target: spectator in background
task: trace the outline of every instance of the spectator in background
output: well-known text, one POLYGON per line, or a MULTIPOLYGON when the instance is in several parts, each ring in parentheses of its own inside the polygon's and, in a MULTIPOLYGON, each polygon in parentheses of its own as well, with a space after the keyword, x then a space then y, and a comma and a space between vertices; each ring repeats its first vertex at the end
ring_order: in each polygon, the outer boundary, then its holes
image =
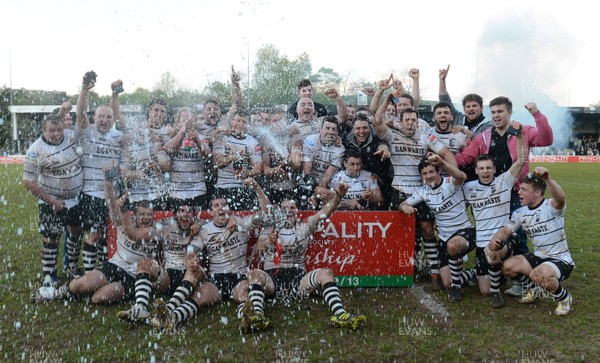
MULTIPOLYGON (((288 120, 291 121, 295 120, 299 118, 298 114, 297 105, 299 101, 304 98, 312 99, 312 84, 309 79, 302 79, 297 85, 298 92, 298 96, 299 100, 292 103, 289 107, 287 112, 288 120)), ((314 105, 315 114, 319 117, 327 116, 328 113, 324 105, 313 101, 314 105)))

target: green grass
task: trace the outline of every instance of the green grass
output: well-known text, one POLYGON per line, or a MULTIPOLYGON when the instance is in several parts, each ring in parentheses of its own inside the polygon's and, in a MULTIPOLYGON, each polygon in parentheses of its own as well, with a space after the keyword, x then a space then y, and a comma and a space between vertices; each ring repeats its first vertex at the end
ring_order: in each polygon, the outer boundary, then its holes
POLYGON ((350 310, 368 315, 367 328, 357 331, 344 331, 328 327, 329 311, 322 301, 308 300, 292 307, 277 305, 268 307, 267 313, 274 328, 260 334, 241 336, 233 304, 225 303, 201 310, 199 316, 186 323, 174 334, 156 334, 148 326, 126 324, 117 320, 116 311, 126 308, 126 303, 113 306, 96 306, 84 301, 32 304, 29 300, 31 286, 40 280, 40 239, 36 229, 37 212, 34 198, 25 191, 21 182, 22 166, 0 164, 0 345, 0 361, 116 361, 237 361, 241 362, 290 361, 311 362, 333 361, 342 362, 416 361, 421 362, 524 361, 528 358, 555 362, 600 361, 600 324, 597 319, 600 255, 598 217, 600 206, 600 164, 547 164, 548 168, 567 194, 567 234, 576 268, 564 285, 574 296, 573 312, 564 318, 550 315, 556 303, 544 299, 528 306, 519 305, 515 298, 507 297, 507 306, 502 309, 491 309, 487 298, 480 297, 476 288, 466 288, 463 300, 457 304, 447 304, 444 293, 433 293, 425 282, 417 283, 449 312, 447 317, 430 312, 419 300, 412 288, 342 289, 344 301, 350 310))

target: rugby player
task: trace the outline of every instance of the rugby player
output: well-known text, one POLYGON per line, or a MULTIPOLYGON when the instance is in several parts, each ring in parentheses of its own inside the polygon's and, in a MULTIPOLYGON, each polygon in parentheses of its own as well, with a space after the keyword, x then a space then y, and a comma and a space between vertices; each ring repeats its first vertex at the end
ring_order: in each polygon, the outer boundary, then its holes
POLYGON ((566 208, 566 197, 560 186, 550 175, 549 170, 543 167, 536 167, 531 175, 525 176, 521 181, 519 189, 519 196, 522 207, 514 211, 508 223, 492 236, 488 246, 489 250, 499 250, 508 238, 519 229, 524 229, 534 247, 533 252, 523 255, 513 256, 504 261, 501 271, 507 276, 513 278, 522 283, 525 291, 519 302, 523 303, 531 303, 539 296, 540 290, 532 286, 531 282, 549 292, 558 303, 553 313, 557 315, 565 315, 570 312, 573 299, 571 294, 560 283, 569 277, 575 265, 568 247, 565 229, 564 213, 566 208), (545 200, 544 195, 547 188, 552 198, 545 200))
POLYGON ((284 220, 283 228, 264 228, 255 248, 264 255, 264 269, 268 276, 260 275, 261 279, 249 276, 250 289, 246 305, 243 311, 242 329, 261 330, 264 319, 264 299, 265 295, 279 294, 283 301, 287 298, 304 298, 318 291, 327 303, 333 315, 330 319, 330 324, 339 327, 346 327, 355 329, 365 324, 367 318, 363 315, 354 315, 348 312, 342 303, 339 289, 336 284, 334 274, 331 269, 323 268, 307 271, 304 263, 304 259, 309 242, 319 223, 325 221, 335 210, 350 186, 344 183, 339 183, 332 198, 325 204, 322 209, 304 221, 298 218, 298 209, 294 200, 284 200, 280 206, 284 220))
POLYGON ((23 179, 24 187, 34 196, 38 199, 39 233, 43 236, 42 243, 42 257, 43 287, 51 287, 56 288, 58 284, 57 269, 58 244, 65 225, 69 229, 70 241, 79 241, 81 234, 81 226, 78 195, 81 190, 83 182, 83 171, 81 163, 81 156, 82 152, 79 143, 82 133, 80 129, 70 130, 65 130, 62 118, 57 115, 48 115, 42 122, 42 134, 27 150, 24 165, 23 179))
POLYGON ((492 235, 508 222, 510 214, 511 191, 521 172, 528 154, 521 125, 513 121, 513 127, 518 131, 517 138, 517 158, 509 170, 495 177, 496 168, 492 156, 485 154, 479 155, 475 162, 475 171, 479 179, 465 183, 463 189, 466 200, 471 205, 476 227, 476 265, 479 289, 482 295, 487 296, 491 294, 491 307, 498 308, 504 306, 504 299, 499 289, 501 277, 501 262, 510 256, 515 243, 512 236, 501 250, 497 251, 486 248, 492 235))
POLYGON ((462 257, 475 248, 475 230, 467 215, 462 186, 467 176, 455 166, 450 164, 438 155, 433 153, 428 153, 426 157, 419 163, 418 168, 424 181, 425 185, 414 191, 400 206, 400 210, 407 214, 418 213, 417 205, 425 202, 434 215, 441 246, 439 255, 441 276, 444 286, 448 291, 448 298, 450 302, 458 302, 462 297, 461 286, 474 277, 474 271, 463 271, 462 257), (441 167, 449 173, 450 177, 443 178, 441 174, 441 167))

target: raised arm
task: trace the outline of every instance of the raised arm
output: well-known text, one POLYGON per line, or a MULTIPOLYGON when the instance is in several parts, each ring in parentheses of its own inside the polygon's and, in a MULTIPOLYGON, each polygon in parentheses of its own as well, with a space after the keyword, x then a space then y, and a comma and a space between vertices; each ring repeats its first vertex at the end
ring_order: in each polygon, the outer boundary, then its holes
POLYGON ((257 183, 255 179, 250 177, 244 180, 244 185, 245 185, 253 189, 257 196, 259 203, 260 209, 264 215, 268 213, 268 207, 271 203, 261 186, 257 183))
POLYGON ((525 139, 523 128, 518 122, 512 121, 511 126, 517 130, 517 155, 516 160, 510 167, 509 171, 514 178, 518 178, 521 173, 524 166, 527 161, 528 157, 528 149, 526 144, 525 139))
MULTIPOLYGON (((384 121, 384 116, 386 112, 387 108, 390 103, 390 96, 386 97, 377 110, 373 119, 373 126, 378 137, 382 138, 386 135, 388 131, 388 127, 384 121)), ((397 98, 401 94, 402 90, 397 90, 391 93, 390 92, 391 97, 397 98)))
POLYGON ((91 72, 87 72, 83 79, 81 90, 80 94, 77 101, 76 120, 76 124, 79 128, 84 129, 90 125, 89 118, 87 114, 87 110, 89 102, 89 91, 94 87, 96 82, 95 78, 88 78, 87 75, 91 72))
POLYGON ((385 90, 390 88, 392 85, 390 81, 393 76, 392 74, 388 79, 378 81, 378 87, 373 96, 372 99, 370 106, 370 112, 374 115, 377 111, 380 105, 381 99, 385 90))
POLYGON ((114 115, 115 123, 119 125, 121 129, 125 129, 125 124, 126 120, 124 115, 121 112, 120 106, 119 95, 123 90, 123 81, 119 79, 119 80, 115 81, 111 83, 111 89, 112 91, 111 96, 110 105, 109 105, 112 110, 114 115))
POLYGON ((545 181, 547 185, 547 189, 550 193, 552 197, 550 202, 552 207, 557 210, 561 210, 565 207, 566 201, 566 197, 564 192, 558 183, 551 177, 547 168, 543 167, 536 167, 533 172, 534 175, 538 176, 545 181))
POLYGON ((342 182, 338 184, 338 185, 333 196, 323 207, 320 211, 311 216, 307 220, 310 232, 312 233, 315 231, 318 224, 320 220, 324 220, 328 218, 337 208, 339 204, 341 199, 346 193, 348 191, 349 185, 342 182))
POLYGON ((240 84, 241 77, 235 70, 233 66, 231 68, 232 96, 232 106, 226 115, 228 119, 232 119, 235 112, 243 107, 243 99, 240 84))
POLYGON ((529 128, 526 136, 531 147, 535 146, 538 147, 548 146, 552 145, 553 141, 553 132, 551 128, 547 118, 544 114, 540 112, 535 103, 531 102, 525 105, 525 107, 534 118, 535 119, 536 127, 534 128, 529 128))
POLYGON ((458 167, 449 163, 439 155, 431 152, 427 153, 427 159, 430 164, 438 166, 446 170, 453 179, 453 184, 457 186, 462 185, 466 181, 467 177, 465 173, 458 169, 458 167))
POLYGON ((419 80, 420 76, 420 72, 419 69, 413 68, 409 70, 409 77, 412 78, 413 82, 412 89, 412 95, 414 102, 414 109, 417 109, 420 103, 420 84, 419 80))
POLYGON ((338 113, 337 117, 338 123, 340 126, 348 121, 349 113, 346 105, 336 89, 332 88, 325 91, 326 96, 333 100, 336 104, 337 109, 338 113))

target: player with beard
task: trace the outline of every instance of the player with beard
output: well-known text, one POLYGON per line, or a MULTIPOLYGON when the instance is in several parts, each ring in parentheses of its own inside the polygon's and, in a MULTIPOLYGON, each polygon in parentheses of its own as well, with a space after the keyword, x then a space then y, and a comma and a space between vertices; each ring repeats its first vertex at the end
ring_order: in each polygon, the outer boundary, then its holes
POLYGON ((27 150, 24 162, 23 181, 24 187, 34 196, 38 199, 39 221, 39 233, 43 236, 42 245, 42 255, 43 287, 55 288, 58 284, 56 267, 58 252, 58 243, 65 226, 69 229, 71 241, 79 241, 81 233, 81 224, 78 206, 79 201, 78 196, 83 184, 83 170, 81 164, 81 150, 79 143, 82 133, 81 129, 69 130, 64 130, 64 126, 60 117, 56 115, 49 115, 42 122, 42 135, 27 150))
MULTIPOLYGON (((389 96, 380 106, 375 116, 373 124, 378 137, 388 143, 391 155, 391 162, 394 172, 392 183, 393 190, 390 200, 390 210, 399 209, 401 203, 422 185, 422 178, 417 166, 429 150, 440 155, 448 164, 456 166, 456 161, 451 151, 433 135, 427 134, 418 129, 418 112, 411 109, 405 109, 400 116, 400 121, 395 121, 395 128, 389 128, 383 121, 383 116, 391 102, 390 98, 399 96, 399 90, 389 96)), ((425 252, 431 268, 432 280, 432 287, 436 290, 442 289, 439 273, 438 251, 439 247, 433 228, 434 217, 425 203, 420 203, 417 207, 418 211, 416 215, 417 227, 421 234, 424 241, 425 252)), ((415 243, 419 243, 418 238, 415 243)))
POLYGON ((256 196, 253 191, 244 187, 244 180, 248 178, 260 175, 262 171, 262 147, 254 137, 248 134, 248 130, 249 114, 242 110, 236 112, 231 122, 231 134, 222 136, 214 143, 213 152, 213 165, 218 168, 218 177, 216 185, 215 195, 232 202, 230 206, 232 210, 252 210, 256 205, 256 196))
POLYGON ((447 92, 446 79, 449 71, 450 65, 445 69, 439 69, 439 101, 450 105, 451 107, 454 118, 454 123, 453 132, 461 132, 467 135, 467 137, 471 139, 478 134, 481 133, 492 126, 492 120, 486 120, 483 114, 483 101, 482 97, 476 94, 469 94, 463 97, 462 102, 464 113, 457 111, 453 106, 451 98, 447 92))
POLYGON ((320 132, 306 137, 302 146, 302 169, 303 175, 300 182, 301 206, 304 210, 309 207, 308 202, 323 200, 329 200, 333 193, 328 190, 328 186, 334 175, 342 166, 342 158, 345 148, 339 141, 337 120, 335 116, 326 116, 321 123, 320 132))
POLYGON ((249 322, 249 330, 258 330, 255 323, 264 321, 264 297, 275 294, 281 300, 305 298, 318 291, 323 297, 333 315, 330 319, 330 324, 339 327, 344 327, 355 329, 366 323, 366 317, 362 315, 354 315, 349 313, 342 303, 340 292, 335 282, 335 276, 331 269, 323 268, 307 271, 304 263, 306 251, 309 243, 320 222, 324 221, 333 213, 348 190, 348 185, 344 183, 339 183, 332 198, 326 203, 322 209, 304 221, 298 218, 298 208, 293 200, 283 201, 280 206, 274 208, 280 210, 284 221, 282 228, 264 228, 255 248, 264 255, 264 269, 268 275, 261 279, 250 276, 249 280, 250 288, 247 302, 243 312, 245 320, 249 322))
POLYGON ((155 259, 144 259, 138 262, 135 286, 135 304, 128 310, 117 312, 119 320, 142 321, 150 317, 149 302, 153 288, 158 292, 166 292, 168 296, 173 296, 170 302, 169 310, 176 310, 181 304, 186 304, 182 309, 190 307, 196 310, 200 306, 218 301, 218 292, 215 286, 209 283, 203 284, 205 276, 198 259, 198 252, 202 251, 204 247, 197 233, 199 226, 195 224, 194 209, 191 205, 183 203, 173 209, 174 217, 162 222, 162 227, 159 232, 160 237, 158 237, 163 255, 164 266, 160 265, 155 259), (192 299, 193 303, 187 301, 197 289, 197 299, 192 299))
POLYGON ((503 262, 502 271, 505 275, 522 282, 525 290, 520 303, 532 303, 538 296, 539 290, 531 288, 532 282, 550 293, 558 303, 553 313, 557 315, 565 315, 570 312, 573 299, 570 293, 561 286, 561 282, 568 278, 575 265, 570 253, 566 239, 564 213, 566 206, 566 197, 558 183, 551 178, 548 169, 541 167, 536 167, 531 175, 526 176, 521 180, 519 195, 522 207, 514 211, 507 225, 503 227, 492 237, 488 246, 490 250, 500 250, 507 239, 520 228, 525 230, 534 247, 534 252, 523 255, 513 256, 503 262), (552 198, 548 199, 543 198, 547 187, 552 198))
MULTIPOLYGON (((82 213, 81 217, 84 231, 88 232, 83 249, 83 258, 84 268, 86 272, 92 271, 96 266, 98 242, 106 234, 106 222, 108 218, 108 208, 104 194, 104 169, 113 166, 119 167, 123 146, 123 133, 112 128, 114 123, 114 111, 107 105, 102 105, 97 108, 93 117, 93 124, 91 125, 87 114, 89 94, 90 90, 95 86, 95 80, 91 80, 89 83, 84 81, 77 102, 77 114, 76 125, 85 132, 81 142, 83 153, 83 188, 81 198, 82 213)), ((69 253, 69 267, 70 275, 75 278, 81 275, 77 270, 78 251, 76 245, 72 239, 67 241, 67 246, 69 253)))
POLYGON ((114 186, 118 173, 116 168, 106 168, 105 173, 105 197, 107 198, 110 216, 117 229, 116 244, 116 250, 114 254, 104 265, 101 270, 93 270, 78 278, 69 281, 51 294, 47 295, 38 293, 33 296, 34 301, 40 301, 60 299, 68 299, 80 296, 91 295, 91 301, 95 304, 112 304, 132 296, 134 292, 137 263, 145 259, 157 259, 157 239, 160 235, 159 230, 154 222, 154 212, 149 202, 139 202, 133 205, 134 211, 133 217, 123 206, 126 199, 126 194, 120 198, 116 195, 114 186))

